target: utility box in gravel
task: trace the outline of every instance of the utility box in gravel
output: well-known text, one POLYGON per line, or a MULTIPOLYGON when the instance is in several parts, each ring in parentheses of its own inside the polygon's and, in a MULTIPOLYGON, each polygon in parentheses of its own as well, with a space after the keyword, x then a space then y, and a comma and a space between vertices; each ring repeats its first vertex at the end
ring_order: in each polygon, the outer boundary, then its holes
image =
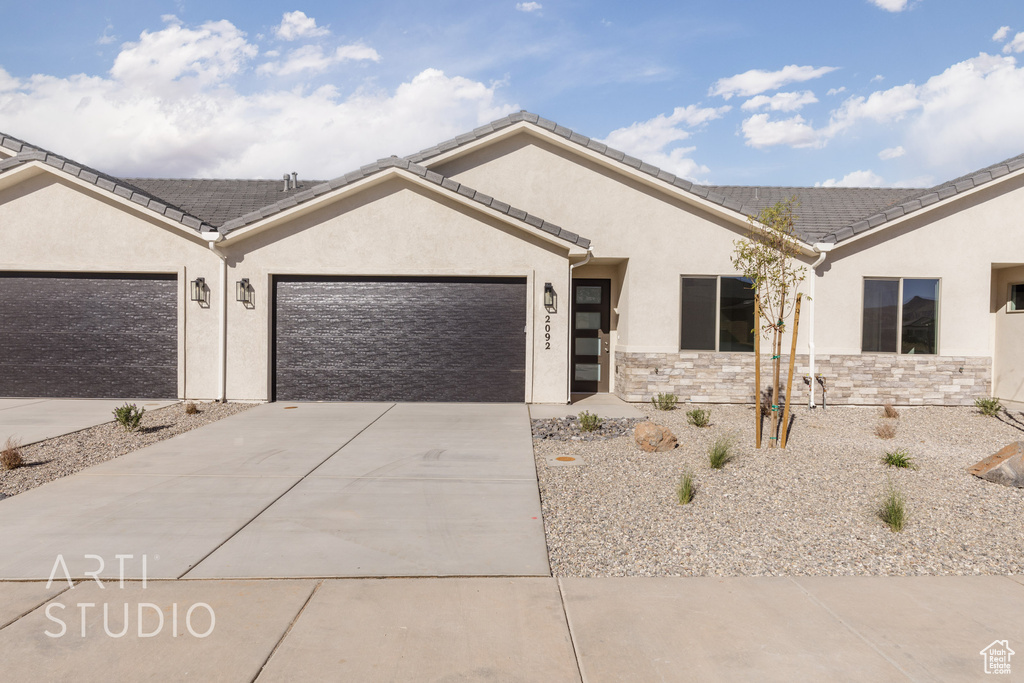
POLYGON ((647 452, 665 452, 677 447, 677 438, 669 429, 646 420, 635 427, 634 436, 636 444, 643 450, 647 452))
POLYGON ((1007 446, 995 454, 989 456, 978 463, 968 468, 968 472, 985 480, 1008 486, 1024 488, 1024 442, 1018 441, 1007 446))

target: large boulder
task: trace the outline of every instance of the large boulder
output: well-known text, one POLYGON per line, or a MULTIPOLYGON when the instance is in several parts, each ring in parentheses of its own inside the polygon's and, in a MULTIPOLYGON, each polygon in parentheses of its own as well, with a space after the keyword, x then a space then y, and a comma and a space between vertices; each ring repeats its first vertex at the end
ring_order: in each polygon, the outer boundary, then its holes
POLYGON ((998 452, 984 459, 978 463, 968 468, 968 472, 985 480, 1008 486, 1024 488, 1024 442, 1017 441, 1007 446, 998 452))
POLYGON ((637 425, 634 432, 634 438, 637 445, 646 452, 662 452, 674 449, 677 445, 677 437, 667 428, 649 421, 645 421, 637 425))

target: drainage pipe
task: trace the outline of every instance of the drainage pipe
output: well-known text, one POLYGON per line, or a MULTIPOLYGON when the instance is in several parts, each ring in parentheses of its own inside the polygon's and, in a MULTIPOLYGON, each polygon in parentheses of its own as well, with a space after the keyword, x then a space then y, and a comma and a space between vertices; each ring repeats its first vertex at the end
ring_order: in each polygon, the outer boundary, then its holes
POLYGON ((588 250, 584 259, 578 263, 570 264, 569 277, 569 300, 567 332, 567 346, 568 362, 567 385, 567 404, 571 404, 571 387, 573 368, 571 352, 572 346, 572 340, 573 322, 571 314, 572 310, 573 295, 572 274, 575 269, 590 262, 593 256, 591 246, 588 250))
POLYGON ((226 403, 227 321, 227 256, 215 245, 223 239, 223 235, 218 232, 204 232, 202 237, 207 238, 210 250, 220 259, 219 278, 219 299, 218 303, 219 315, 218 356, 218 385, 217 402, 226 403))
POLYGON ((816 408, 815 397, 816 386, 815 369, 815 326, 814 313, 816 306, 815 295, 817 274, 817 270, 825 261, 829 252, 835 244, 825 243, 818 243, 813 245, 814 250, 818 253, 818 258, 811 266, 812 273, 809 296, 811 305, 808 314, 808 341, 810 382, 809 405, 811 409, 816 408))

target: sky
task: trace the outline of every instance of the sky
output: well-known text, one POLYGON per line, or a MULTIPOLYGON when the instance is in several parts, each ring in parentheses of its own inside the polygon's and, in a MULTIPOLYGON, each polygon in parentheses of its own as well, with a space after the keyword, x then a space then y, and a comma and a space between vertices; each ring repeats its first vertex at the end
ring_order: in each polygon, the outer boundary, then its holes
POLYGON ((1024 4, 1017 0, 986 0, 970 3, 941 0, 887 0, 664 2, 453 0, 330 1, 100 0, 76 2, 0 0, 6 35, 0 43, 0 131, 121 177, 279 178, 291 170, 308 179, 333 178, 386 155, 407 155, 522 108, 694 181, 722 185, 927 187, 1024 152, 1024 4))

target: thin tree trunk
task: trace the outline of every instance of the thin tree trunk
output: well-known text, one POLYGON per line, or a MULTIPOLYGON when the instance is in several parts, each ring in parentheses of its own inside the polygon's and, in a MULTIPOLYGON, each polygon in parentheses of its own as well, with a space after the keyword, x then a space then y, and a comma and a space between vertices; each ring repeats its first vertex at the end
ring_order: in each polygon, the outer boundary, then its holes
POLYGON ((785 396, 785 408, 782 419, 781 436, 780 442, 781 448, 785 449, 787 443, 789 422, 790 402, 793 381, 794 367, 797 344, 798 326, 799 322, 802 294, 798 294, 796 300, 792 335, 791 352, 789 360, 789 366, 787 384, 785 396))
POLYGON ((761 399, 761 365, 760 342, 761 331, 760 324, 760 312, 759 299, 755 296, 754 306, 755 328, 754 352, 755 354, 755 388, 756 400, 755 423, 755 432, 756 448, 761 449, 762 416, 761 399))
POLYGON ((780 417, 779 405, 781 364, 782 332, 781 322, 783 317, 785 302, 784 294, 780 299, 780 304, 776 327, 773 357, 773 366, 772 427, 771 447, 779 446, 779 429, 780 417))

